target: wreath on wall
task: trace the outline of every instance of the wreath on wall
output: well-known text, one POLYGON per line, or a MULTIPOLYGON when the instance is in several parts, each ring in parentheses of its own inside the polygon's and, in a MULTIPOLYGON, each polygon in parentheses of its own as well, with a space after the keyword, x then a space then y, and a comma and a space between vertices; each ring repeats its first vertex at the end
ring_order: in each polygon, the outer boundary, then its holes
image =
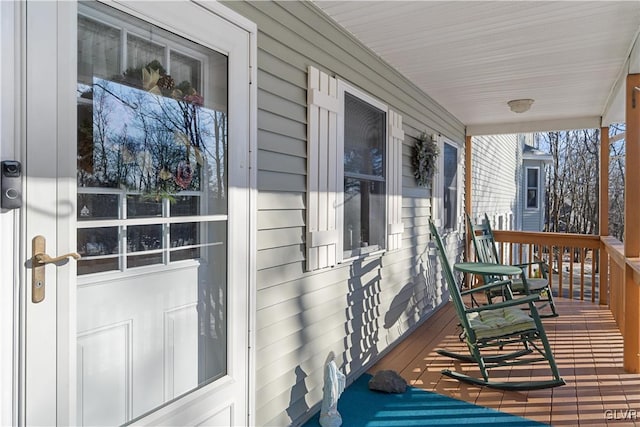
POLYGON ((426 187, 431 180, 436 170, 436 164, 437 158, 440 153, 436 140, 423 132, 417 138, 414 148, 412 163, 414 170, 414 175, 419 186, 426 187))

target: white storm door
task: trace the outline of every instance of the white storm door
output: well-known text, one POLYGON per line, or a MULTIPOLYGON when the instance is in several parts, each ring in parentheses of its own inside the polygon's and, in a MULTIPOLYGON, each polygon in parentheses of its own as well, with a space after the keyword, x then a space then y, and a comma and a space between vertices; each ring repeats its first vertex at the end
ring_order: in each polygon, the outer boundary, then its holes
POLYGON ((220 16, 221 6, 208 2, 134 2, 28 2, 22 6, 26 32, 25 192, 24 227, 25 288, 23 306, 20 423, 26 425, 119 425, 131 422, 142 425, 246 425, 248 421, 249 318, 251 225, 249 149, 250 139, 250 32, 220 16), (42 276, 35 276, 35 252, 47 252, 51 257, 77 252, 80 260, 67 259, 38 268, 42 276))

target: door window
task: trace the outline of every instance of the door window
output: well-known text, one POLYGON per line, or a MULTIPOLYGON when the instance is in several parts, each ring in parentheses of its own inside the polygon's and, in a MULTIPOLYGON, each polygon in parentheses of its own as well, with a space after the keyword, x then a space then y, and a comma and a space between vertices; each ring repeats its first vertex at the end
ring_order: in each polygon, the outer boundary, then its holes
POLYGON ((108 16, 80 14, 79 18, 78 43, 78 221, 78 251, 83 257, 78 266, 81 275, 107 271, 121 271, 145 265, 165 265, 188 258, 198 259, 202 251, 222 242, 205 241, 201 237, 226 215, 226 57, 148 25, 135 25, 131 18, 117 22, 108 16), (176 216, 195 217, 193 221, 174 220, 176 216))
POLYGON ((228 211, 227 198, 227 108, 228 56, 105 6, 81 4, 78 17, 77 248, 82 257, 78 264, 78 423, 86 424, 123 424, 180 395, 223 376, 227 370, 226 332, 228 211))

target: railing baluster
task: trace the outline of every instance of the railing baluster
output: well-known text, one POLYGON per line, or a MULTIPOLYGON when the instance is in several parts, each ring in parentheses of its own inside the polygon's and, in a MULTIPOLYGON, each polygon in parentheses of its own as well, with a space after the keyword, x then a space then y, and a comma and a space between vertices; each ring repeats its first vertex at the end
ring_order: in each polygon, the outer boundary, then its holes
POLYGON ((564 251, 565 247, 561 244, 558 249, 558 275, 559 289, 562 289, 563 285, 563 265, 564 251))
POLYGON ((591 302, 595 304, 596 282, 596 261, 597 257, 599 260, 600 253, 599 255, 599 250, 595 249, 593 250, 592 251, 592 256, 591 281, 592 285, 591 290, 591 302), (597 252, 598 256, 595 256, 597 252))
POLYGON ((574 271, 574 259, 575 247, 571 245, 570 250, 570 254, 569 275, 569 286, 570 288, 569 293, 569 297, 572 298, 573 296, 574 271))
POLYGON ((584 300, 584 272, 585 254, 585 250, 584 248, 580 248, 580 301, 584 300))
POLYGON ((612 257, 609 257, 609 306, 611 310, 616 323, 618 323, 618 320, 616 290, 618 286, 617 277, 617 265, 614 261, 612 257))
POLYGON ((549 290, 550 288, 552 293, 553 291, 553 246, 549 245, 550 246, 544 246, 543 249, 543 253, 546 249, 548 259, 547 263, 549 264, 549 290))

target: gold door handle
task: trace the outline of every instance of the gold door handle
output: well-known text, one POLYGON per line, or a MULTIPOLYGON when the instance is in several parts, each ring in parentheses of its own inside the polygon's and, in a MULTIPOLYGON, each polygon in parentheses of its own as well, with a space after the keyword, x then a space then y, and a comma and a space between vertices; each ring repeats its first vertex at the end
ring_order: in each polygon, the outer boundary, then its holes
POLYGON ((43 301, 45 297, 45 292, 46 264, 54 263, 54 264, 67 259, 72 258, 77 260, 81 258, 79 254, 74 252, 63 255, 53 258, 46 253, 46 240, 44 236, 38 235, 33 238, 32 243, 32 303, 38 303, 43 301))
POLYGON ((33 256, 36 263, 42 265, 51 263, 55 263, 59 262, 68 258, 72 258, 78 260, 82 257, 77 253, 73 252, 53 258, 51 258, 47 253, 38 253, 33 256))

